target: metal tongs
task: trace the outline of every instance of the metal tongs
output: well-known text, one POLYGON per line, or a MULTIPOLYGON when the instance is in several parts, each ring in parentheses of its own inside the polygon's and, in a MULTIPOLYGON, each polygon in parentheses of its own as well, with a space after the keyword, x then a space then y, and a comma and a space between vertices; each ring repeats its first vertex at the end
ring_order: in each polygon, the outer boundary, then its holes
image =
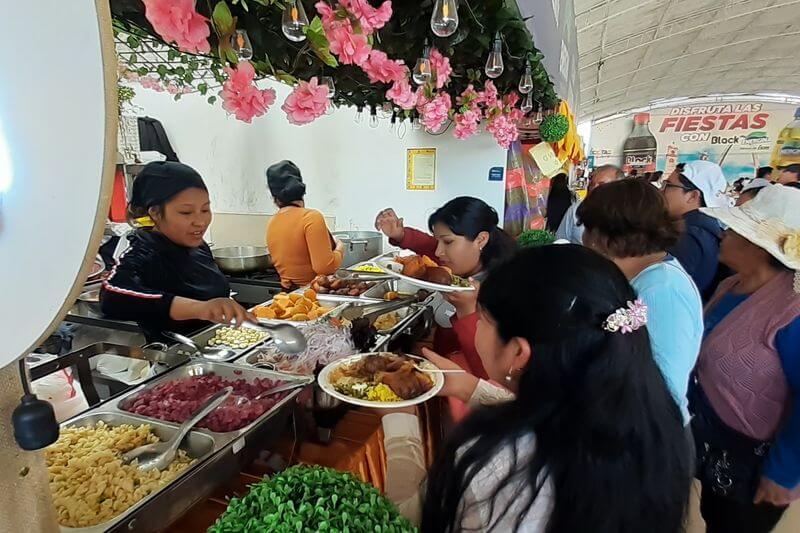
POLYGON ((372 322, 380 316, 395 310, 407 307, 417 301, 416 297, 403 299, 366 305, 356 305, 345 308, 341 313, 341 318, 352 321, 361 318, 367 318, 372 322))
POLYGON ((348 281, 379 281, 395 279, 397 278, 384 272, 375 272, 363 271, 352 269, 339 269, 333 274, 336 278, 348 281))

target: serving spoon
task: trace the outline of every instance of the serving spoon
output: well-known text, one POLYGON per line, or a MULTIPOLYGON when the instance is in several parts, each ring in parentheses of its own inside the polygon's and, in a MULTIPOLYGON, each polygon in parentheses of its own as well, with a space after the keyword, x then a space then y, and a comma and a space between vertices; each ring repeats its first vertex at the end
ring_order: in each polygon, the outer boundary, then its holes
POLYGON ((163 470, 171 464, 183 439, 194 426, 207 415, 223 403, 234 390, 229 386, 212 395, 194 412, 192 416, 179 427, 175 435, 169 440, 151 444, 147 444, 133 449, 123 454, 122 461, 126 464, 138 459, 137 468, 143 471, 155 469, 163 470))
POLYGON ((307 347, 307 342, 305 337, 301 331, 295 326, 288 324, 274 324, 262 323, 256 324, 248 322, 243 322, 240 327, 263 331, 267 331, 278 350, 286 354, 298 354, 304 352, 307 347))
POLYGON ((236 406, 240 406, 246 403, 252 402, 256 402, 266 397, 283 392, 306 386, 314 380, 312 378, 307 380, 299 380, 283 384, 263 392, 251 399, 244 396, 237 397, 236 402, 236 406))

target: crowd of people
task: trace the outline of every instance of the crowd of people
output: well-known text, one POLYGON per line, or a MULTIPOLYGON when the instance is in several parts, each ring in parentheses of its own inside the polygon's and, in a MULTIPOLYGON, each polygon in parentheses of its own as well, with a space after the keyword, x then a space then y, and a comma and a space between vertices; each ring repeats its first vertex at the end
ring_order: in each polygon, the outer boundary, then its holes
MULTIPOLYGON (((442 394, 466 404, 468 412, 452 429, 448 443, 429 473, 425 471, 423 446, 414 410, 384 415, 388 468, 388 495, 426 531, 684 531, 692 479, 701 485, 701 511, 708 533, 770 532, 792 501, 800 498, 800 232, 800 191, 786 183, 752 181, 733 202, 720 166, 704 160, 682 164, 656 188, 651 180, 627 178, 616 166, 600 166, 591 174, 586 199, 576 201, 559 175, 552 181, 557 197, 548 201, 549 226, 563 243, 509 253, 505 246, 492 267, 472 269, 482 275, 476 302, 461 306, 456 319, 476 325, 459 335, 455 353, 423 351, 441 369, 468 369, 467 375, 448 375, 442 394), (470 363, 458 359, 472 351, 470 363)), ((453 224, 437 228, 438 218, 432 217, 425 250, 406 240, 403 230, 421 240, 423 233, 402 227, 402 221, 390 210, 379 215, 375 224, 398 245, 443 258, 453 238, 484 246, 503 231, 465 232, 453 224)))
MULTIPOLYGON (((467 370, 446 376, 444 389, 452 421, 445 444, 428 471, 420 424, 414 408, 385 413, 383 421, 387 459, 387 495, 424 531, 443 532, 467 530, 545 532, 602 531, 672 533, 684 530, 692 480, 701 482, 701 510, 709 533, 766 533, 774 527, 789 504, 800 497, 800 265, 800 200, 796 169, 784 168, 780 184, 755 179, 741 188, 736 207, 726 193, 727 182, 718 165, 704 160, 683 164, 657 187, 645 179, 627 179, 619 168, 608 165, 593 170, 584 201, 574 200, 563 177, 553 181, 558 193, 548 202, 549 226, 564 243, 521 250, 499 226, 498 213, 479 198, 457 197, 433 212, 424 231, 408 227, 392 208, 377 213, 375 225, 394 245, 427 256, 473 283, 478 290, 438 295, 433 350, 422 351, 438 368, 467 370)), ((212 219, 208 191, 199 175, 184 164, 168 162, 148 164, 133 184, 131 216, 139 228, 128 237, 130 244, 102 288, 102 308, 109 316, 137 321, 150 332, 184 330, 199 320, 227 323, 254 319, 229 297, 226 279, 215 266, 203 235, 212 219)), ((285 288, 300 286, 340 267, 343 252, 318 212, 304 206, 305 187, 298 167, 285 160, 267 169, 267 185, 278 208, 265 237, 285 288)))

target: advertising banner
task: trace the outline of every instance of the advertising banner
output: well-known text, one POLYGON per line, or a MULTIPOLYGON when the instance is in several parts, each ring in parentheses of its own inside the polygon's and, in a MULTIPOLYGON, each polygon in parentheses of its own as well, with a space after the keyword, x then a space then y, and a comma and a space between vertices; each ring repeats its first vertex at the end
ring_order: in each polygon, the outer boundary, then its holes
POLYGON ((593 125, 590 152, 595 165, 612 164, 619 166, 627 173, 634 169, 640 173, 660 170, 670 174, 678 163, 701 159, 715 162, 721 165, 728 180, 733 181, 741 177, 751 177, 759 166, 800 163, 800 108, 785 104, 742 101, 704 104, 689 104, 652 110, 647 113, 639 113, 593 125))

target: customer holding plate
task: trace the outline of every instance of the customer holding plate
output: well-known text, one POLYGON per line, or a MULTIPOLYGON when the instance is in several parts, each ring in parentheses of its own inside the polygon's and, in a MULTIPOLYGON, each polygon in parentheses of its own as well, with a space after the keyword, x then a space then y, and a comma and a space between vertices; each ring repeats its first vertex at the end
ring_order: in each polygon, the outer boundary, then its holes
MULTIPOLYGON (((646 327, 647 314, 622 272, 610 261, 583 246, 551 245, 527 249, 491 272, 479 291, 480 306, 476 345, 490 379, 504 383, 513 394, 486 381, 464 374, 447 374, 441 394, 455 395, 477 407, 454 431, 425 481, 424 456, 417 416, 402 411, 382 417, 387 459, 386 494, 408 518, 419 519, 422 500, 421 531, 442 532, 470 531, 679 533, 683 530, 691 483, 690 458, 681 415, 652 355, 646 327)), ((433 363, 445 369, 454 363, 428 353, 433 363)))
POLYGON ((127 236, 130 243, 103 285, 100 296, 103 314, 112 318, 139 322, 149 340, 158 340, 162 331, 192 332, 204 326, 206 322, 237 323, 256 319, 231 298, 228 281, 215 263, 210 249, 204 240, 204 235, 212 219, 208 190, 200 175, 188 165, 175 162, 154 162, 149 164, 135 177, 128 209, 130 222, 139 228, 127 236))
MULTIPOLYGON (((480 282, 492 267, 510 258, 517 248, 514 240, 498 226, 499 219, 496 211, 482 200, 471 197, 458 197, 448 202, 430 216, 428 223, 432 235, 405 226, 392 208, 379 212, 374 225, 390 239, 390 243, 434 260, 441 266, 449 268, 454 275, 480 282)), ((434 349, 442 354, 461 353, 453 358, 475 375, 483 378, 487 376, 474 345, 478 317, 477 312, 477 290, 445 294, 436 312, 437 327, 434 338, 434 349)))
POLYGON ((329 275, 338 270, 342 262, 344 248, 342 243, 333 239, 325 223, 324 217, 319 211, 306 208, 304 198, 306 190, 299 168, 290 161, 284 160, 269 167, 266 171, 269 189, 279 210, 271 219, 267 229, 266 243, 274 265, 281 279, 282 285, 286 290, 307 285, 319 275, 329 275))

